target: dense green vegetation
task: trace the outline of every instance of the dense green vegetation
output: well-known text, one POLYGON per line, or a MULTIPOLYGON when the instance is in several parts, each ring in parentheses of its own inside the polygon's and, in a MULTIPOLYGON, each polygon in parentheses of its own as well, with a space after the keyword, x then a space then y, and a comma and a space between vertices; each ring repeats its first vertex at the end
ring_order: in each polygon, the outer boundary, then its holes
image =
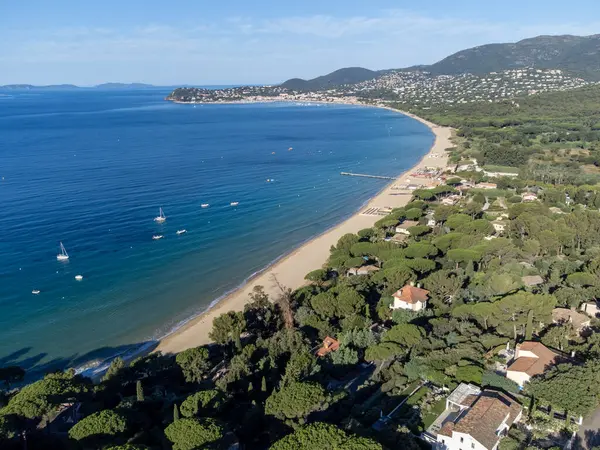
MULTIPOLYGON (((583 186, 597 183, 599 179, 597 169, 600 163, 600 86, 597 85, 569 91, 542 94, 519 99, 493 103, 475 103, 413 111, 437 123, 457 128, 457 147, 451 152, 453 161, 475 160, 487 170, 494 171, 495 165, 515 167, 514 171, 520 171, 521 179, 516 182, 519 187, 531 182, 559 185, 572 185, 583 186)), ((506 172, 505 167, 500 172, 506 172)))

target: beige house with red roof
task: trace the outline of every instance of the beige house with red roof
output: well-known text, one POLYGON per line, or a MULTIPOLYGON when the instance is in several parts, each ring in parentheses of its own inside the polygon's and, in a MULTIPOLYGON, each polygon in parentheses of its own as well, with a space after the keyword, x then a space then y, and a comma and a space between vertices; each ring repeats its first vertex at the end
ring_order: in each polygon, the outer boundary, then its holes
POLYGON ((539 342, 526 341, 516 346, 515 355, 513 360, 507 368, 506 377, 514 381, 521 387, 534 376, 542 374, 552 366, 558 362, 560 356, 539 342))
POLYGON ((446 410, 434 423, 436 430, 429 429, 428 433, 436 439, 435 448, 441 450, 493 450, 497 449, 499 442, 506 434, 511 425, 520 420, 522 413, 522 407, 515 399, 504 393, 491 390, 481 390, 473 385, 461 383, 447 399, 446 410))
POLYGON ((429 291, 411 285, 407 285, 393 293, 393 302, 390 309, 407 309, 415 311, 419 311, 426 308, 429 294, 429 291))
POLYGON ((323 357, 333 351, 337 351, 340 345, 339 341, 329 336, 325 336, 327 337, 323 340, 323 345, 317 350, 316 355, 320 357, 323 357))

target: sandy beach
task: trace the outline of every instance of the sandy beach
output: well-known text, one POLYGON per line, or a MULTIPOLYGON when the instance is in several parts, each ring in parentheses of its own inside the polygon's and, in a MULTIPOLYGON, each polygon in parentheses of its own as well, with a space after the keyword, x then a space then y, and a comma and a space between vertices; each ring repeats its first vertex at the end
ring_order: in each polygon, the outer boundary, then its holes
MULTIPOLYGON (((276 297, 279 291, 273 280, 274 275, 282 285, 295 290, 307 283, 303 278, 308 272, 322 267, 329 255, 329 247, 336 244, 340 237, 348 233, 355 233, 362 229, 370 227, 382 217, 381 215, 368 215, 362 214, 369 208, 402 207, 411 199, 411 193, 406 190, 391 189, 395 185, 411 183, 419 184, 426 181, 411 178, 410 174, 421 168, 429 167, 444 168, 447 162, 446 148, 453 147, 450 141, 452 129, 441 127, 408 113, 402 113, 427 125, 435 135, 435 141, 429 152, 413 167, 399 176, 370 201, 353 216, 303 245, 299 248, 282 258, 223 299, 208 311, 190 321, 182 327, 163 339, 155 350, 165 353, 176 353, 192 347, 203 345, 210 342, 208 335, 212 327, 213 319, 223 313, 230 311, 241 311, 249 300, 248 296, 255 286, 262 285, 272 298, 276 297)), ((387 108, 393 111, 400 113, 397 109, 387 108)))

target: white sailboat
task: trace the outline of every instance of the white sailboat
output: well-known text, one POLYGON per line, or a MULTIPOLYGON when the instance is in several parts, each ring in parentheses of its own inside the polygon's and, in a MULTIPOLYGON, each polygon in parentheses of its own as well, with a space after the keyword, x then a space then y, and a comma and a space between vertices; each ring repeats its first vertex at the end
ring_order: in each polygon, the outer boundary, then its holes
POLYGON ((166 217, 164 214, 162 207, 160 208, 159 209, 159 216, 155 217, 154 220, 156 222, 161 223, 166 221, 166 217))
POLYGON ((56 256, 57 260, 61 261, 65 261, 69 259, 69 256, 62 242, 60 242, 60 249, 61 253, 60 253, 56 256))

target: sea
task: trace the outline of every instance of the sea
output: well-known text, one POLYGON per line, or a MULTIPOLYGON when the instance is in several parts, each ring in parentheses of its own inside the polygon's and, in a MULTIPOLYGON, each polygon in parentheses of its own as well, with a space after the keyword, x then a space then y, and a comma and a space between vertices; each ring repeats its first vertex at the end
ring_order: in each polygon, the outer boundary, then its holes
POLYGON ((153 347, 157 341, 203 311, 280 257, 355 213, 388 182, 384 180, 341 176, 341 171, 396 176, 415 164, 429 149, 435 137, 425 125, 401 114, 371 107, 295 103, 192 105, 175 104, 164 100, 170 89, 90 90, 13 90, 0 93, 0 366, 18 364, 33 372, 68 367, 95 370, 117 355, 129 356, 153 347), (57 261, 61 241, 69 255, 68 261, 57 261), (167 220, 161 224, 154 221, 162 206, 167 220))

